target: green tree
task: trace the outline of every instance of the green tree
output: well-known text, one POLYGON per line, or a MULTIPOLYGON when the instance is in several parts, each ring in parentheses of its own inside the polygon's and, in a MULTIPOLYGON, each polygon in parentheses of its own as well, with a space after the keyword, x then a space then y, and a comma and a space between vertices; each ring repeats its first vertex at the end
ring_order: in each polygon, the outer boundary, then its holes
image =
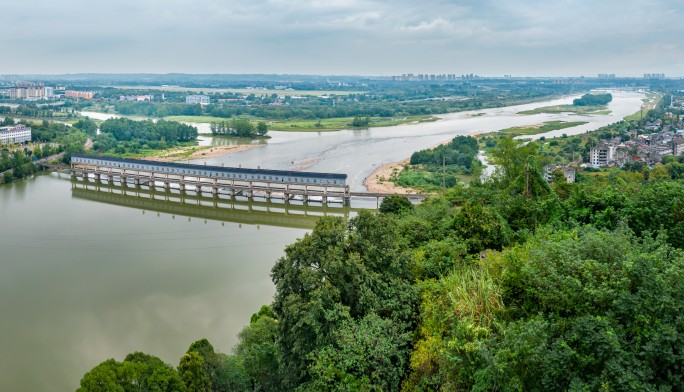
POLYGON ((201 339, 191 344, 186 353, 194 352, 198 354, 202 357, 204 369, 210 380, 211 384, 211 390, 214 392, 226 392, 231 391, 239 384, 239 380, 235 380, 233 373, 234 369, 230 368, 228 356, 222 353, 215 352, 213 347, 207 339, 201 339))
POLYGON ((90 136, 95 136, 97 132, 97 124, 88 117, 85 117, 78 120, 73 126, 74 127, 79 129, 85 133, 90 136))
POLYGON ((211 380, 205 369, 204 361, 201 355, 194 351, 191 351, 183 355, 183 356, 178 367, 178 372, 186 387, 187 392, 211 392, 211 380))
POLYGON ((117 373, 118 373, 119 365, 114 359, 110 359, 103 362, 84 375, 80 382, 80 387, 76 392, 123 392, 126 390, 120 385, 119 385, 117 373))
POLYGON ((370 390, 383 391, 398 390, 408 361, 406 353, 411 340, 411 333, 399 326, 394 321, 383 319, 374 314, 369 314, 358 321, 348 321, 336 332, 332 343, 312 354, 314 359, 311 366, 312 380, 299 389, 306 391, 329 391, 370 390))
POLYGON ((278 339, 282 353, 282 372, 285 389, 292 389, 311 380, 310 366, 315 352, 333 343, 336 332, 352 320, 359 320, 369 314, 373 313, 384 319, 393 320, 402 331, 409 331, 413 328, 417 299, 417 291, 410 281, 411 256, 398 233, 395 217, 362 212, 347 224, 342 218, 326 217, 319 220, 313 232, 295 244, 286 248, 286 256, 277 262, 272 273, 276 289, 273 309, 278 320, 278 339))
POLYGON ((250 324, 243 329, 238 335, 239 341, 235 349, 235 355, 240 360, 245 372, 253 382, 256 390, 271 391, 283 390, 280 384, 280 353, 278 343, 278 322, 273 317, 273 313, 269 307, 263 307, 258 314, 253 315, 250 324))
POLYGON ((257 122, 256 130, 256 134, 259 136, 264 136, 267 134, 268 130, 268 126, 265 121, 261 121, 257 122))
POLYGON ((382 213, 392 213, 399 214, 404 212, 409 211, 414 207, 410 200, 405 196, 397 195, 393 195, 383 199, 382 203, 380 204, 379 211, 382 213))

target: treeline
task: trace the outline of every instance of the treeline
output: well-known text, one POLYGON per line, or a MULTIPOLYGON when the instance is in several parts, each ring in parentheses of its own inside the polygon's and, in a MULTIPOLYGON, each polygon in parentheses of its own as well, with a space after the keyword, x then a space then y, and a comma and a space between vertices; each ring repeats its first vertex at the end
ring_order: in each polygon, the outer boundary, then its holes
POLYGON ((15 107, 7 106, 0 106, 0 116, 10 116, 23 118, 27 117, 38 118, 72 118, 78 116, 75 110, 65 105, 54 106, 48 105, 38 105, 35 103, 23 103, 15 107))
MULTIPOLYGON (((543 83, 513 83, 482 80, 475 82, 470 81, 447 83, 371 83, 362 88, 368 92, 344 95, 336 95, 323 97, 307 96, 302 99, 291 96, 280 97, 276 94, 265 94, 258 96, 254 94, 238 95, 232 93, 213 94, 211 98, 224 99, 228 101, 206 105, 189 105, 181 103, 161 102, 113 102, 117 114, 137 115, 161 118, 168 116, 212 116, 227 119, 244 116, 275 120, 302 119, 322 119, 348 117, 362 119, 366 117, 400 117, 435 114, 504 106, 569 93, 571 88, 566 85, 551 85, 543 83)), ((146 91, 158 95, 160 91, 146 91)))
MULTIPOLYGON (((486 391, 497 390, 680 390, 684 382, 684 319, 684 213, 680 195, 684 193, 684 182, 666 176, 623 171, 605 175, 578 174, 578 183, 569 184, 560 179, 548 186, 542 175, 535 143, 523 144, 507 137, 491 152, 498 169, 489 181, 452 189, 415 207, 403 197, 386 198, 378 213, 363 211, 348 221, 340 217, 322 217, 312 232, 286 249, 271 271, 276 290, 272 305, 255 314, 240 335, 233 354, 219 359, 221 371, 207 365, 199 366, 201 355, 188 354, 197 371, 185 371, 184 385, 203 385, 203 390, 268 391, 375 390, 391 391, 466 390, 486 391)), ((117 373, 93 369, 82 381, 82 391, 96 390, 97 380, 115 378, 117 373)))
POLYGON ((59 153, 63 151, 62 146, 52 147, 46 144, 42 147, 37 144, 32 150, 27 148, 10 151, 3 149, 0 152, 0 173, 2 173, 1 183, 7 183, 11 182, 15 179, 24 178, 39 171, 38 166, 32 161, 39 159, 45 158, 59 153))
POLYGON ((88 138, 88 134, 77 127, 82 125, 85 130, 89 129, 88 123, 93 121, 86 119, 81 119, 71 127, 61 123, 44 120, 40 123, 36 123, 23 121, 20 123, 32 127, 32 139, 34 144, 45 143, 47 147, 51 144, 55 144, 59 147, 35 148, 34 155, 40 158, 63 152, 65 153, 61 160, 64 164, 69 164, 71 154, 76 153, 82 153, 84 150, 84 145, 88 138))
POLYGON ((581 98, 573 99, 573 106, 596 106, 605 105, 612 101, 612 94, 608 93, 609 94, 584 94, 581 98))
POLYGON ((227 355, 215 352, 213 347, 205 338, 192 344, 180 360, 179 365, 175 368, 165 363, 159 358, 139 352, 129 354, 121 363, 111 359, 103 362, 86 374, 80 382, 79 392, 94 391, 149 391, 161 392, 220 391, 224 392, 244 390, 247 380, 234 377, 231 359, 227 355))
POLYGON ((100 134, 92 137, 93 143, 93 149, 99 152, 109 152, 117 154, 138 153, 145 149, 163 149, 185 143, 195 142, 198 132, 196 128, 182 123, 160 120, 155 122, 151 120, 143 121, 138 121, 122 118, 105 120, 100 126, 100 134))
POLYGON ((463 175, 472 176, 479 176, 483 166, 477 157, 478 151, 478 143, 475 138, 468 136, 457 136, 448 143, 429 149, 421 150, 412 154, 409 162, 411 166, 404 169, 390 179, 402 187, 420 188, 430 192, 439 189, 443 186, 450 187, 455 186, 463 175))
POLYGON ((478 152, 478 143, 475 138, 468 136, 457 136, 448 143, 436 147, 431 149, 420 150, 412 154, 410 158, 410 164, 415 165, 421 164, 428 165, 458 165, 468 171, 472 168, 474 160, 476 159, 478 152))
POLYGON ((251 138, 267 136, 266 135, 268 131, 268 126, 264 121, 260 121, 255 125, 247 119, 234 119, 230 121, 211 122, 210 127, 212 135, 221 136, 229 136, 251 138))
POLYGON ((197 128, 188 125, 176 122, 159 120, 155 122, 150 120, 144 121, 137 121, 123 118, 105 120, 100 126, 100 133, 110 133, 116 140, 123 141, 139 140, 144 141, 158 141, 164 139, 168 143, 179 143, 191 141, 195 141, 197 136, 197 128))

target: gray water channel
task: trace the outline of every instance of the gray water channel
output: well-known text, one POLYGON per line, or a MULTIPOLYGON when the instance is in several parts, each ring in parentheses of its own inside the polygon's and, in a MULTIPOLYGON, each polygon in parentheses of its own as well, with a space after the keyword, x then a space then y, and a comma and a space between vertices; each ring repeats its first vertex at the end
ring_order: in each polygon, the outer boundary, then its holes
MULTIPOLYGON (((66 174, 49 174, 0 186, 0 348, 0 391, 59 391, 76 389, 82 374, 107 358, 121 359, 130 352, 145 351, 175 365, 192 340, 207 337, 220 352, 231 352, 238 333, 262 304, 270 303, 274 290, 269 273, 275 261, 283 255, 283 248, 308 232, 316 219, 299 210, 285 214, 255 205, 251 214, 245 204, 230 212, 214 210, 210 203, 180 206, 157 195, 121 195, 117 189, 83 189, 73 185, 66 174)), ((207 160, 207 163, 347 173, 354 189, 363 189, 362 180, 381 164, 407 158, 413 151, 434 145, 460 134, 469 134, 560 119, 590 121, 586 126, 561 131, 570 134, 598 128, 639 110, 641 95, 631 92, 613 92, 615 99, 609 106, 612 114, 599 116, 548 115, 520 116, 518 111, 572 101, 567 98, 520 106, 445 115, 441 121, 384 128, 326 133, 270 132, 272 138, 263 146, 227 157, 207 160)), ((227 139, 205 138, 204 144, 232 142, 227 139)))
MULTIPOLYGON (((599 115, 576 115, 571 113, 524 115, 516 114, 522 111, 545 106, 568 104, 577 96, 530 104, 441 115, 439 121, 359 130, 344 130, 337 132, 268 132, 271 137, 266 144, 250 150, 228 156, 194 161, 215 165, 255 167, 342 173, 348 174, 352 190, 361 191, 365 189, 362 181, 377 168, 387 163, 399 161, 408 157, 415 151, 435 146, 456 136, 495 131, 511 127, 538 124, 549 121, 584 121, 588 124, 533 136, 533 138, 580 134, 615 122, 638 111, 642 103, 643 94, 626 91, 611 91, 615 99, 607 106, 611 114, 599 115)), ((204 144, 221 144, 221 138, 204 137, 204 144)))

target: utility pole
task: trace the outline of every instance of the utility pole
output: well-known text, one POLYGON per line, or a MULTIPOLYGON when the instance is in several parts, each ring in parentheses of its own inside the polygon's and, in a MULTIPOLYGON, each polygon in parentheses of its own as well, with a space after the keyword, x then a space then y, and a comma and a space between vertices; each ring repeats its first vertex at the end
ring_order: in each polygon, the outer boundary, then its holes
POLYGON ((446 188, 445 173, 445 156, 443 156, 443 176, 442 180, 443 190, 447 189, 446 188))
POLYGON ((525 193, 527 198, 529 198, 531 195, 529 184, 529 176, 530 172, 529 165, 529 161, 527 161, 526 166, 526 188, 525 193))

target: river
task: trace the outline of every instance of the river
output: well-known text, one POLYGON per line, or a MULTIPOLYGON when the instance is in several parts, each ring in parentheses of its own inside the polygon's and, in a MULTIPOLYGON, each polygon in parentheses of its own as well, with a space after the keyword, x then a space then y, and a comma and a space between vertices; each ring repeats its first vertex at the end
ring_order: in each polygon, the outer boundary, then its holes
MULTIPOLYGON (((91 190, 72 185, 67 175, 52 173, 0 186, 0 313, 0 344, 5 354, 0 359, 0 391, 58 391, 75 389, 83 373, 107 358, 121 359, 132 351, 145 351, 175 365, 191 342, 206 336, 219 351, 229 352, 237 341, 236 335, 262 304, 270 303, 274 291, 269 272, 285 247, 310 230, 315 218, 306 218, 306 211, 266 212, 262 206, 237 205, 234 212, 219 211, 208 205, 181 206, 162 200, 119 195, 115 189, 91 190)), ((615 91, 610 115, 597 116, 545 115, 521 116, 514 113, 531 108, 569 102, 568 98, 511 107, 443 115, 441 121, 393 127, 323 133, 271 132, 267 145, 228 157, 206 160, 210 163, 348 173, 353 189, 363 189, 362 180, 379 165, 405 158, 418 149, 428 147, 457 136, 558 119, 591 121, 587 126, 566 129, 561 132, 571 134, 601 127, 639 110, 641 94, 615 91)), ((205 138, 204 143, 226 143, 226 139, 205 138)), ((323 213, 314 209, 313 216, 323 213)))
MULTIPOLYGON (((516 113, 544 106, 570 104, 577 95, 528 104, 439 115, 439 121, 425 123, 332 132, 287 132, 269 131, 270 140, 261 147, 229 156, 198 160, 194 162, 229 166, 260 167, 294 170, 347 173, 352 190, 357 191, 366 190, 362 181, 377 168, 387 163, 403 160, 416 151, 434 146, 456 136, 495 131, 511 127, 539 124, 549 121, 584 121, 588 124, 532 136, 534 140, 542 136, 550 137, 583 133, 615 122, 638 111, 642 103, 643 94, 631 91, 612 90, 613 101, 608 104, 609 114, 597 115, 577 115, 570 113, 522 115, 516 113)), ((236 142, 229 139, 200 136, 200 145, 215 145, 236 142)), ((84 112, 80 114, 103 120, 117 115, 91 112, 84 112)), ((209 133, 209 124, 185 123, 198 127, 201 133, 209 133)))
POLYGON ((406 124, 397 126, 315 133, 269 132, 271 138, 266 145, 230 156, 195 161, 230 166, 257 167, 347 173, 352 190, 366 190, 362 181, 377 168, 386 163, 399 161, 408 157, 415 151, 435 146, 456 136, 495 131, 515 126, 538 124, 548 121, 587 121, 587 124, 535 136, 559 136, 564 133, 570 135, 586 132, 618 121, 639 110, 644 95, 634 92, 612 91, 614 99, 608 106, 611 114, 583 116, 568 113, 554 114, 518 115, 518 112, 544 106, 571 104, 574 96, 537 103, 441 115, 439 121, 417 124, 406 124))

